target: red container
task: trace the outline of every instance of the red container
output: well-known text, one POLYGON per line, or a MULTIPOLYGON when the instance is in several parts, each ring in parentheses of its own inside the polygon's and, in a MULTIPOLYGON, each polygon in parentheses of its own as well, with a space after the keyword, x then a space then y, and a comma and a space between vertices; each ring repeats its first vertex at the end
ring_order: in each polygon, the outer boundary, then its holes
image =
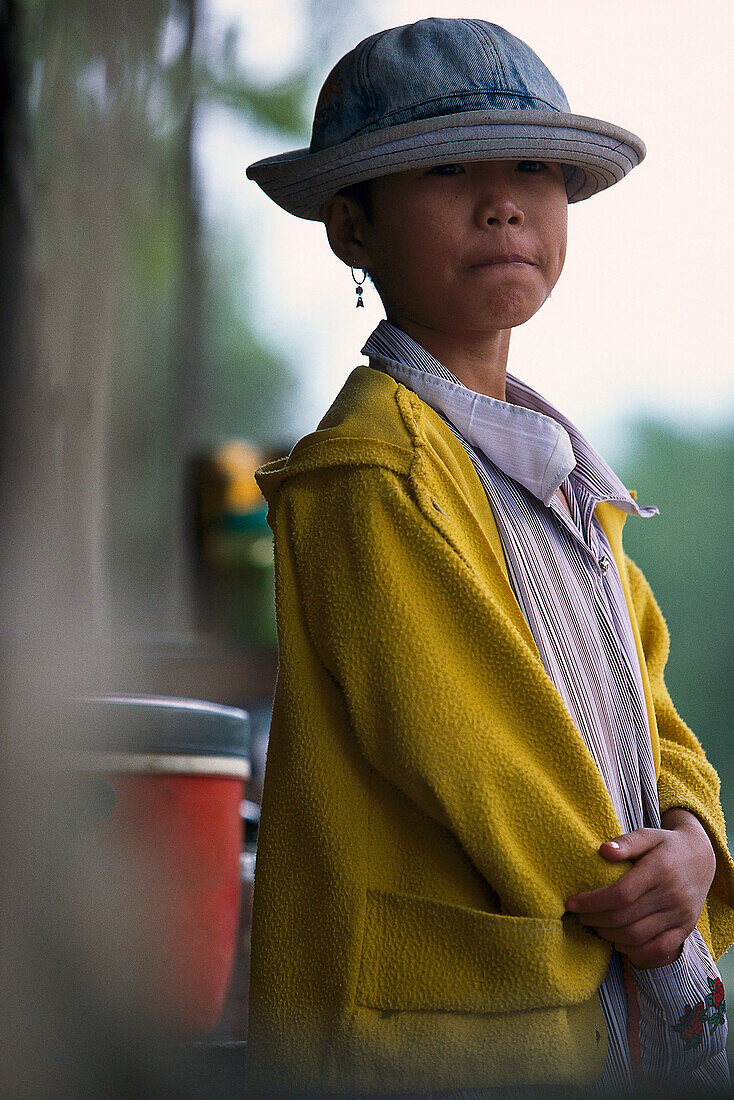
POLYGON ((106 747, 83 754, 83 770, 102 779, 108 813, 96 825, 113 850, 121 854, 121 893, 125 936, 136 948, 136 995, 141 1010, 164 1029, 187 1039, 203 1035, 215 1027, 223 1010, 234 959, 240 907, 241 803, 250 771, 248 718, 244 711, 191 701, 150 697, 116 696, 84 701, 88 716, 95 711, 94 738, 106 747))

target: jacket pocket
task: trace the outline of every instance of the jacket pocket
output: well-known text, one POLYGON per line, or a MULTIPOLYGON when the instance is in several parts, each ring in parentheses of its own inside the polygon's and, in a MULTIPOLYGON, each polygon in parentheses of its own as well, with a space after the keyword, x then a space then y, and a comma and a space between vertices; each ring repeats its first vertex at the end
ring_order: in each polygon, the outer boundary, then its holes
POLYGON ((576 1005, 591 998, 606 974, 611 947, 569 914, 558 920, 511 916, 457 906, 413 895, 368 888, 360 968, 355 995, 356 1004, 387 1010, 436 1010, 493 1013, 576 1005))

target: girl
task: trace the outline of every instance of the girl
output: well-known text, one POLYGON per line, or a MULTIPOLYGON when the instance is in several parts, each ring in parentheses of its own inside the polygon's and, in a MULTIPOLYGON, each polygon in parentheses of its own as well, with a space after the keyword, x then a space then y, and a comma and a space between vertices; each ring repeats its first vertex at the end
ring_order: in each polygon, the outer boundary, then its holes
POLYGON ((258 474, 275 540, 280 663, 265 778, 253 913, 248 1072, 254 1090, 353 1092, 448 1090, 543 1083, 627 1092, 640 1080, 696 1082, 709 1090, 728 1086, 725 1003, 715 959, 734 941, 733 877, 715 771, 670 702, 662 676, 669 642, 664 621, 642 574, 624 554, 620 537, 626 516, 650 517, 571 422, 506 370, 511 329, 535 315, 560 276, 565 256, 568 206, 618 182, 645 156, 641 139, 615 125, 571 113, 562 88, 530 48, 501 28, 479 20, 429 19, 373 35, 345 56, 327 78, 316 107, 311 146, 252 165, 247 172, 278 204, 298 216, 323 220, 334 253, 373 280, 387 314, 364 347, 370 366, 356 367, 316 431, 258 474))

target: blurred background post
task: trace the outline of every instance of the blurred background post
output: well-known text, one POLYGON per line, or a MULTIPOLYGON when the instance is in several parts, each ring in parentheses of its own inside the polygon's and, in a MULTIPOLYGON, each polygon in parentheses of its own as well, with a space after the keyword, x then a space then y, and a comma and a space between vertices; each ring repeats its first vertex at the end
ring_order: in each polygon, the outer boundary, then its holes
MULTIPOLYGON (((0 0, 0 422, 0 637, 2 730, 0 744, 0 964, 2 971, 0 1095, 162 1095, 221 1095, 225 1087, 168 1026, 136 1018, 139 990, 120 942, 135 931, 114 921, 128 903, 118 848, 104 840, 104 786, 69 784, 67 762, 90 734, 70 721, 64 699, 115 694, 191 698, 248 711, 251 720, 250 773, 240 811, 242 900, 237 954, 222 1015, 200 1042, 241 1044, 246 1030, 249 909, 260 789, 278 655, 274 630, 272 541, 252 472, 316 426, 381 314, 373 292, 356 316, 350 273, 329 253, 322 226, 289 218, 244 179, 246 163, 306 143, 318 87, 335 61, 358 40, 382 27, 431 15, 466 15, 457 1, 229 0, 0 0)), ((620 0, 610 23, 607 6, 573 0, 560 13, 540 0, 497 0, 488 17, 529 41, 561 79, 575 110, 624 123, 648 141, 649 159, 629 181, 571 210, 567 270, 540 316, 513 335, 509 366, 576 419, 660 518, 626 525, 627 550, 646 569, 674 634, 668 679, 674 698, 720 772, 726 819, 734 820, 734 764, 731 751, 734 584, 731 569, 734 385, 730 362, 734 323, 728 292, 733 223, 727 175, 710 164, 724 125, 705 98, 711 70, 718 72, 720 102, 734 98, 734 8, 714 1, 702 11, 686 0, 662 17, 660 5, 620 0)), ((734 997, 734 976, 725 958, 721 967, 734 997)))

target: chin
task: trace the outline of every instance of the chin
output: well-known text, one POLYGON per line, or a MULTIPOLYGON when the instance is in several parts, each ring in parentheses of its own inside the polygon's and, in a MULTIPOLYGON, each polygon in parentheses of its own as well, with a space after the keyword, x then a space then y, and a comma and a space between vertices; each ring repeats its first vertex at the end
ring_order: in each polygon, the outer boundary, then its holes
POLYGON ((544 300, 537 300, 529 301, 525 298, 521 301, 503 302, 499 303, 493 302, 486 305, 482 311, 483 316, 492 320, 492 327, 500 330, 509 329, 520 326, 532 318, 540 310, 544 300))

